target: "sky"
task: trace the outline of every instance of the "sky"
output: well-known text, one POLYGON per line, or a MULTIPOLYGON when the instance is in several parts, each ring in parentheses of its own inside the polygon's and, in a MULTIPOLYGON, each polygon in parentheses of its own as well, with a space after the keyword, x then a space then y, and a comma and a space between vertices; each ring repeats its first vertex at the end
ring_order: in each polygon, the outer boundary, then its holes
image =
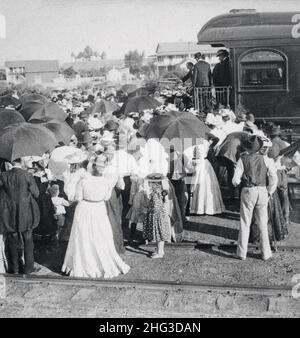
POLYGON ((72 51, 76 54, 83 50, 86 45, 100 52, 105 51, 108 58, 123 58, 125 53, 134 49, 145 51, 146 55, 154 54, 158 42, 196 41, 198 32, 205 23, 214 16, 227 13, 232 8, 254 8, 260 11, 300 11, 300 0, 238 0, 114 0, 0 0, 0 15, 5 16, 6 26, 6 35, 4 39, 0 37, 0 65, 6 60, 57 59, 61 62, 69 61, 72 51))

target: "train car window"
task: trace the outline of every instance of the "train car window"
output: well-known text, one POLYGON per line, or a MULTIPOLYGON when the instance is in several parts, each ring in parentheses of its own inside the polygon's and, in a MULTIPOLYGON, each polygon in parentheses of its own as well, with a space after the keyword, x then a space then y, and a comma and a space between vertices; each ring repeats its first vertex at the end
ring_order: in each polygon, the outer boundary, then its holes
POLYGON ((239 81, 241 90, 251 90, 266 89, 270 90, 287 89, 287 81, 286 77, 287 69, 286 59, 280 54, 276 52, 268 50, 262 50, 258 51, 250 52, 241 58, 240 63, 240 77, 239 81))

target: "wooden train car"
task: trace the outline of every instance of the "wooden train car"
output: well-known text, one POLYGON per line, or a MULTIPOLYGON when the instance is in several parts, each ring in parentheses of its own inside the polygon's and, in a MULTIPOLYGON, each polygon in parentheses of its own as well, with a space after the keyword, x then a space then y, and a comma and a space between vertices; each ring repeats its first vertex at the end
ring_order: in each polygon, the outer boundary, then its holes
POLYGON ((227 48, 230 54, 232 77, 231 104, 234 110, 240 103, 259 119, 276 121, 285 124, 300 124, 300 13, 288 12, 275 12, 261 13, 254 10, 233 10, 226 14, 215 17, 206 23, 198 33, 198 44, 209 44, 214 47, 227 48))

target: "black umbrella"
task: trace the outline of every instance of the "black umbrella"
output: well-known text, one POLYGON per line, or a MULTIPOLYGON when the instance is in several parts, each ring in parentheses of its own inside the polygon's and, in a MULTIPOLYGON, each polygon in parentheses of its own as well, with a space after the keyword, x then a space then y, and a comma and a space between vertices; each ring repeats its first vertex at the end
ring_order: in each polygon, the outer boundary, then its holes
POLYGON ((62 142, 66 145, 68 145, 73 135, 75 135, 75 131, 66 123, 61 121, 56 120, 52 120, 43 124, 46 128, 50 130, 55 136, 58 142, 62 142))
POLYGON ((152 97, 148 96, 138 96, 130 98, 123 105, 120 110, 120 113, 125 114, 127 114, 133 112, 137 112, 139 113, 144 111, 145 110, 150 109, 154 109, 161 105, 161 103, 152 97))
POLYGON ((142 87, 140 88, 139 88, 135 90, 132 92, 128 93, 128 97, 142 96, 146 96, 149 95, 149 90, 146 89, 148 88, 142 87))
POLYGON ((207 139, 210 130, 204 122, 200 120, 195 116, 191 113, 187 112, 174 111, 170 111, 153 118, 152 119, 149 126, 146 131, 146 139, 152 138, 165 139, 171 141, 179 140, 179 142, 175 144, 183 150, 195 144, 198 139, 207 139))
POLYGON ((30 95, 25 95, 20 98, 21 102, 21 107, 19 110, 21 114, 22 114, 26 121, 28 121, 33 114, 35 112, 40 108, 46 103, 50 101, 45 97, 41 95, 37 94, 28 94, 30 95))
POLYGON ((108 114, 120 109, 119 105, 117 103, 110 101, 104 100, 104 99, 99 102, 96 102, 93 106, 89 107, 86 111, 87 114, 91 114, 92 115, 98 113, 104 114, 108 114))
POLYGON ((53 133, 45 127, 40 125, 23 122, 24 123, 15 124, 5 127, 0 133, 0 158, 10 161, 26 156, 39 156, 43 155, 46 151, 53 150, 58 143, 53 133))
POLYGON ((13 124, 25 122, 25 120, 23 116, 17 111, 12 109, 1 109, 0 112, 0 131, 6 127, 13 124))
POLYGON ((14 97, 10 95, 0 96, 0 107, 6 107, 11 106, 16 107, 20 105, 21 103, 21 101, 14 97))
POLYGON ((137 88, 137 86, 133 84, 126 84, 122 86, 121 89, 124 93, 128 93, 128 94, 135 91, 137 88))
POLYGON ((60 106, 53 102, 48 102, 44 104, 41 107, 33 113, 29 119, 29 121, 37 120, 40 121, 46 122, 55 119, 61 121, 65 121, 68 116, 60 106))

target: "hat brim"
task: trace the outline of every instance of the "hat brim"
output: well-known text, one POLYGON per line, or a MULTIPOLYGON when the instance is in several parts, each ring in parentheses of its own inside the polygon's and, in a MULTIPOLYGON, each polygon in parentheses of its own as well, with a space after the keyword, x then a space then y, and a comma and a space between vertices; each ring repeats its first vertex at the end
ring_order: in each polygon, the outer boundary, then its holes
POLYGON ((263 140, 259 138, 257 138, 258 143, 256 145, 250 144, 252 143, 245 142, 245 144, 243 146, 245 150, 252 154, 253 154, 259 151, 263 146, 263 140))
POLYGON ((217 53, 216 56, 218 57, 222 55, 227 56, 230 54, 227 52, 219 52, 221 53, 217 53))

